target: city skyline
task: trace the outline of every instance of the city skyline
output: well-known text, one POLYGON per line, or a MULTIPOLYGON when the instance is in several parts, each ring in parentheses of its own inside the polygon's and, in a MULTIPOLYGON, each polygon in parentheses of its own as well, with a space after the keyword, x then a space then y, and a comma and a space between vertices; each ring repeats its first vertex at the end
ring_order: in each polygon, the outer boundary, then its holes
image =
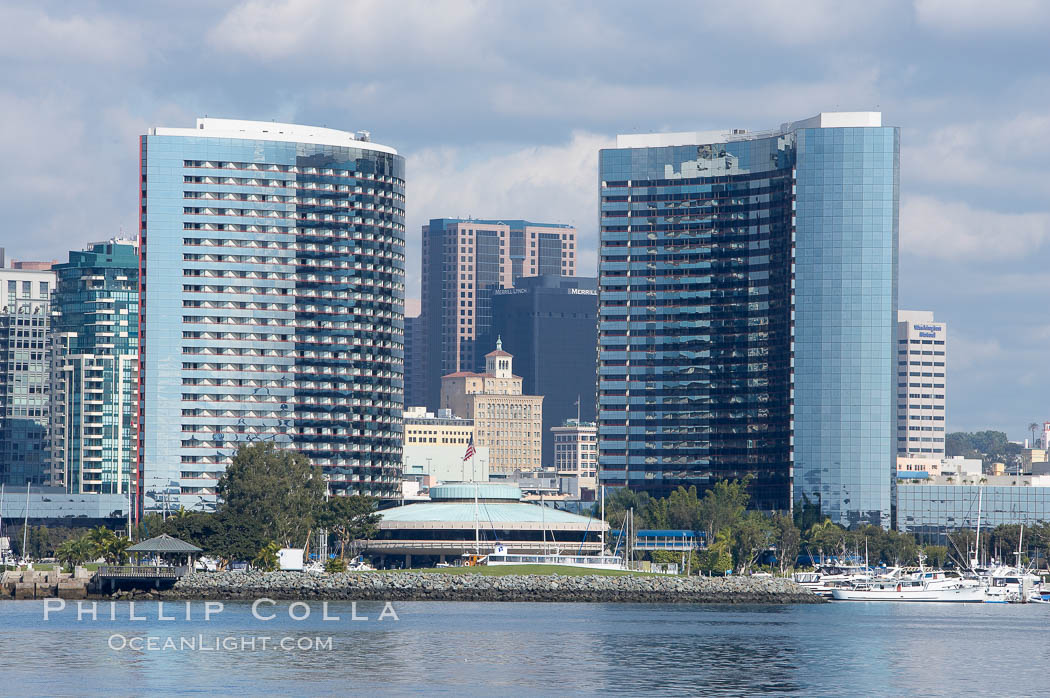
POLYGON ((268 119, 374 131, 377 140, 396 144, 416 176, 407 200, 407 296, 418 297, 419 227, 431 217, 510 215, 575 224, 579 232, 580 275, 596 275, 597 203, 593 190, 598 148, 612 143, 616 133, 734 127, 758 130, 776 126, 781 114, 877 108, 902 128, 901 307, 934 309, 950 328, 956 386, 949 398, 950 430, 997 428, 1023 440, 1026 424, 1050 415, 1040 396, 1050 391, 1050 378, 1042 369, 1042 348, 1050 327, 1039 319, 1039 294, 1050 282, 1039 261, 1050 238, 1050 213, 1040 168, 1050 95, 1039 30, 1050 9, 1037 3, 888 2, 867 7, 817 2, 799 6, 762 3, 749 21, 746 49, 732 34, 705 37, 705 46, 727 57, 699 74, 675 67, 693 50, 694 28, 731 21, 729 8, 696 6, 651 13, 641 26, 631 3, 538 4, 486 9, 467 3, 421 5, 404 17, 361 2, 331 5, 311 1, 219 7, 201 2, 182 4, 179 12, 128 3, 70 8, 57 3, 1 8, 6 26, 30 30, 10 37, 11 55, 0 93, 11 108, 4 115, 6 147, 24 168, 2 176, 10 196, 8 254, 17 259, 47 259, 95 240, 135 233, 136 182, 133 175, 137 135, 155 123, 189 123, 197 115, 268 119), (347 43, 337 39, 363 23, 377 27, 376 36, 347 43), (398 51, 379 60, 380 34, 402 36, 398 51), (302 71, 313 46, 324 46, 331 60, 302 71), (644 70, 619 49, 628 39, 648 62, 644 70), (49 206, 50 186, 61 186, 69 206, 49 206), (529 53, 529 35, 548 35, 542 54, 529 53), (468 44, 445 39, 458 31, 478 38, 468 44), (451 74, 473 89, 450 90, 451 74), (591 28, 581 40, 576 26, 591 28))

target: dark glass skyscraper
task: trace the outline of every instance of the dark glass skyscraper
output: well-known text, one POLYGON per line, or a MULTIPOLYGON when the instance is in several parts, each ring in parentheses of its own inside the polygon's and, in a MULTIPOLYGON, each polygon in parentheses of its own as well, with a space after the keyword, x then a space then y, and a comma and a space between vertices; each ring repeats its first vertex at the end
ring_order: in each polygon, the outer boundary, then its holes
POLYGON ((117 239, 92 244, 84 251, 70 251, 68 263, 53 265, 57 280, 52 302, 54 316, 52 321, 51 446, 53 480, 63 483, 70 493, 128 494, 136 459, 138 348, 138 241, 117 239))
POLYGON ((156 128, 142 138, 141 247, 141 349, 140 489, 146 508, 212 508, 216 501, 215 486, 238 445, 264 440, 297 450, 321 467, 332 494, 358 493, 390 498, 400 492, 403 386, 404 219, 405 164, 393 148, 371 142, 367 134, 290 124, 200 118, 195 128, 156 128))
POLYGON ((784 510, 805 495, 840 523, 869 522, 888 527, 895 444, 895 363, 899 130, 882 126, 878 113, 829 113, 756 135, 741 131, 620 136, 616 148, 600 151, 601 225, 599 379, 600 464, 602 481, 663 495, 679 485, 705 487, 718 480, 753 474, 752 495, 755 507, 784 510))
POLYGON ((595 412, 597 312, 597 278, 545 276, 518 278, 514 288, 495 290, 492 297, 492 323, 488 334, 478 344, 493 347, 499 338, 505 350, 515 356, 514 371, 523 378, 523 393, 544 396, 542 462, 544 466, 554 465, 554 436, 550 431, 551 426, 562 426, 569 418, 593 421, 595 412))

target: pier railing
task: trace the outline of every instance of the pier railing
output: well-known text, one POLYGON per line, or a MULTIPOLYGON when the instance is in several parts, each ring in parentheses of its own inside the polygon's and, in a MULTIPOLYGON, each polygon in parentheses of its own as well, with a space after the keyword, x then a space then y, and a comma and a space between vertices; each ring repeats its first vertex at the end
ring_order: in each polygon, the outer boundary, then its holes
POLYGON ((146 565, 132 566, 111 566, 103 565, 98 568, 97 573, 99 577, 110 579, 176 579, 188 573, 188 566, 150 566, 146 565))

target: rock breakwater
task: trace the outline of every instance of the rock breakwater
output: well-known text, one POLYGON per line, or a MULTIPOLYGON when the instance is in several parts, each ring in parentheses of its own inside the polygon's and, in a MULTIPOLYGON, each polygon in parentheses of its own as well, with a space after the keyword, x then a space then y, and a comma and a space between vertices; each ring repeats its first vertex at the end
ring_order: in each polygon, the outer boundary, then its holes
POLYGON ((789 579, 770 577, 733 577, 723 578, 623 575, 612 576, 518 575, 498 576, 409 572, 362 572, 338 574, 283 572, 215 572, 190 574, 182 579, 170 590, 154 593, 153 598, 235 600, 265 598, 280 600, 486 601, 712 603, 760 603, 764 604, 821 603, 821 599, 789 579))

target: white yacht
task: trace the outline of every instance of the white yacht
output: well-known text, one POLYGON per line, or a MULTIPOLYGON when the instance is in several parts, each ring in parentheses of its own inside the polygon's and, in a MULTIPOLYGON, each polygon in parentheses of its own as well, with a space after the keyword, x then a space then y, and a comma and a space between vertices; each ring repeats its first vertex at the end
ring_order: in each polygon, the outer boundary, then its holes
POLYGON ((544 565, 566 566, 608 570, 624 570, 623 557, 616 555, 573 555, 551 554, 510 554, 502 544, 497 544, 492 552, 479 560, 480 564, 492 566, 505 565, 537 564, 544 565))
POLYGON ((833 590, 837 588, 848 588, 854 583, 872 580, 876 576, 871 569, 857 565, 819 565, 813 572, 797 572, 792 576, 795 582, 822 597, 830 598, 833 590))
POLYGON ((985 603, 1004 602, 1009 599, 1007 589, 984 586, 976 580, 956 579, 934 579, 926 580, 907 578, 899 578, 857 583, 848 588, 836 589, 832 590, 832 598, 837 601, 879 601, 912 602, 985 603))

